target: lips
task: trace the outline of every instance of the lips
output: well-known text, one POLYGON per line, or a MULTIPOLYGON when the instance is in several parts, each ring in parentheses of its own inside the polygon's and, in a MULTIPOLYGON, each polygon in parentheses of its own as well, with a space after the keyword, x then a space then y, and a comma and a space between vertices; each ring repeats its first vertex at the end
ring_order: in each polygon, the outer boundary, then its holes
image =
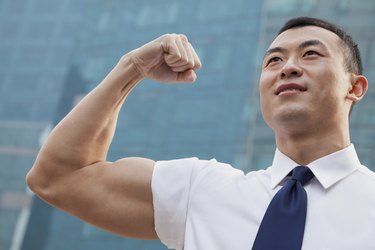
POLYGON ((287 84, 283 84, 279 86, 276 90, 275 94, 278 95, 283 92, 290 91, 298 91, 303 92, 307 90, 307 88, 299 84, 293 83, 289 83, 287 84))

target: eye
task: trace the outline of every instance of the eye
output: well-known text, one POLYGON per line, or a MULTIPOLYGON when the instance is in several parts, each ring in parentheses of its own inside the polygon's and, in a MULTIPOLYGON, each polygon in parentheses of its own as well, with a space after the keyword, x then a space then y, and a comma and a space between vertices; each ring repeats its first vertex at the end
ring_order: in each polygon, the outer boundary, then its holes
POLYGON ((305 56, 320 55, 318 52, 312 50, 308 50, 310 51, 305 52, 304 55, 305 56))
POLYGON ((271 63, 282 61, 283 60, 279 57, 274 57, 270 58, 267 62, 267 65, 271 63))

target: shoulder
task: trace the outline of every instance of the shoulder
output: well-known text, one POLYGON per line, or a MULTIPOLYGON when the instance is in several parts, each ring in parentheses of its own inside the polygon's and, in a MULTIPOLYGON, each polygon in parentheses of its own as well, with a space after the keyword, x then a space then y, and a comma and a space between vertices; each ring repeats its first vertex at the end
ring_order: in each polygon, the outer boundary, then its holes
POLYGON ((343 192, 353 195, 353 199, 358 199, 357 203, 370 202, 374 208, 375 204, 375 173, 371 170, 365 166, 362 165, 357 168, 357 170, 343 180, 343 186, 347 190, 343 192))
POLYGON ((176 186, 195 187, 206 188, 211 187, 226 186, 246 182, 247 184, 264 185, 270 182, 271 176, 271 167, 254 171, 251 171, 246 174, 240 169, 236 168, 229 164, 220 162, 215 159, 205 160, 198 159, 197 157, 190 157, 192 158, 187 158, 163 161, 157 161, 154 168, 153 181, 154 184, 158 183, 162 185, 169 185, 174 182, 176 186))
POLYGON ((216 159, 206 160, 201 160, 195 157, 187 158, 163 161, 157 161, 154 166, 154 171, 152 181, 153 204, 155 217, 155 227, 160 240, 169 246, 178 246, 183 245, 185 237, 186 223, 188 211, 191 211, 191 203, 199 201, 203 201, 207 203, 208 199, 218 194, 218 191, 224 186, 223 183, 233 179, 232 175, 241 175, 242 171, 238 170, 227 164, 218 162, 216 159))
MULTIPOLYGON (((208 189, 210 190, 214 188, 225 187, 236 185, 241 182, 248 182, 252 178, 245 175, 243 171, 234 167, 229 164, 220 162, 215 159, 206 160, 202 160, 195 157, 190 158, 179 159, 175 160, 161 161, 156 162, 155 165, 152 184, 156 185, 165 185, 166 187, 171 185, 176 186, 183 187, 186 189, 208 189)), ((256 171, 255 175, 263 174, 264 170, 260 171, 256 171)))
POLYGON ((209 176, 212 177, 240 175, 244 176, 243 171, 235 168, 230 165, 225 163, 219 162, 215 159, 205 160, 198 159, 197 157, 192 157, 190 158, 186 158, 170 160, 157 161, 155 164, 154 175, 164 175, 185 176, 185 178, 190 178, 194 179, 201 178, 209 176))
POLYGON ((363 165, 361 165, 358 169, 358 174, 359 172, 360 176, 363 181, 368 181, 369 184, 375 185, 375 172, 371 170, 367 167, 363 165))

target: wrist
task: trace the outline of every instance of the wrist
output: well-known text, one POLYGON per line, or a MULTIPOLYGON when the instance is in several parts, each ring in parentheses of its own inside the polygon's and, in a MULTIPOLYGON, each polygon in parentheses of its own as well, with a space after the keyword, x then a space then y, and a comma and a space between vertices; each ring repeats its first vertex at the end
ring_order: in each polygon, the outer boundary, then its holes
POLYGON ((141 81, 144 77, 139 71, 136 67, 133 62, 128 55, 123 55, 117 64, 112 70, 106 77, 100 85, 106 88, 110 88, 112 92, 116 92, 119 90, 122 92, 129 92, 137 83, 141 81))
POLYGON ((120 68, 122 68, 127 74, 128 78, 135 79, 140 79, 137 81, 139 81, 146 77, 145 76, 144 71, 140 68, 139 64, 136 59, 133 55, 132 52, 131 52, 122 56, 118 64, 119 64, 120 68))

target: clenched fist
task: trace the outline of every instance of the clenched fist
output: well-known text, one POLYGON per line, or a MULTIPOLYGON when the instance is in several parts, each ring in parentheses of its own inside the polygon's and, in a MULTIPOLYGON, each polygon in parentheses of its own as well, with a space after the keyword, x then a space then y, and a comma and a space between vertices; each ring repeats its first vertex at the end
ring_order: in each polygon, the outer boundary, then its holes
POLYGON ((194 49, 185 35, 171 34, 166 34, 150 42, 139 48, 132 51, 124 56, 133 63, 138 73, 145 77, 162 82, 194 82, 196 79, 195 71, 201 68, 201 62, 194 49))

